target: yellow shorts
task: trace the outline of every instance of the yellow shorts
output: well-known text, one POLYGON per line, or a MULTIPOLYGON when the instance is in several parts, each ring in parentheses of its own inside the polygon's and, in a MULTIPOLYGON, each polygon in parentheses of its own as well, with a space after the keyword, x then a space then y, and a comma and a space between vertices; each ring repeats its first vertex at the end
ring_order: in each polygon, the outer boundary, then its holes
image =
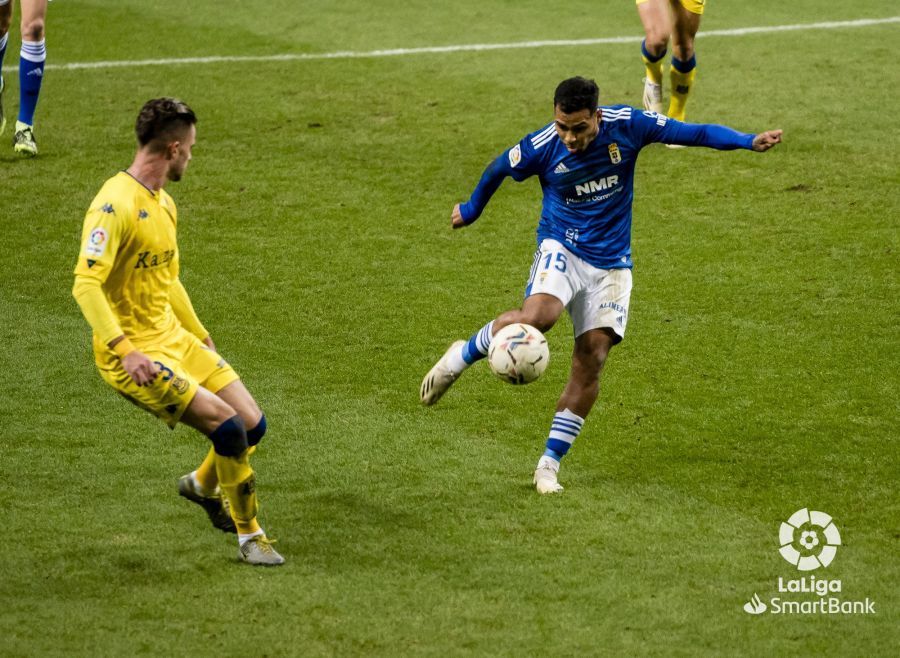
POLYGON ((201 385, 213 394, 240 378, 226 361, 192 334, 183 330, 177 335, 163 344, 138 346, 139 350, 158 365, 159 373, 151 384, 143 387, 137 385, 124 370, 117 359, 109 366, 99 368, 101 377, 121 395, 136 405, 152 413, 174 428, 201 385))
MULTIPOLYGON (((688 11, 699 15, 703 15, 706 0, 678 0, 683 7, 688 11)), ((636 0, 636 4, 642 4, 650 0, 636 0)))

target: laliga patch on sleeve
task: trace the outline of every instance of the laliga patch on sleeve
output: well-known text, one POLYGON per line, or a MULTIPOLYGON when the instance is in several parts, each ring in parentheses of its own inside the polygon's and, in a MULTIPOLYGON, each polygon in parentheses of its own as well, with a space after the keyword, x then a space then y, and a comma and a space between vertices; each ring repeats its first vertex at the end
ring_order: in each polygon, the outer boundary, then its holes
POLYGON ((509 161, 511 167, 516 167, 521 161, 521 146, 518 144, 509 150, 508 155, 509 161))
POLYGON ((105 229, 101 227, 93 229, 85 246, 85 254, 88 256, 93 256, 98 257, 103 255, 108 241, 108 235, 105 229))
POLYGON ((644 116, 655 120, 657 125, 661 126, 665 125, 668 119, 669 118, 665 115, 657 113, 653 111, 647 110, 642 112, 644 116))

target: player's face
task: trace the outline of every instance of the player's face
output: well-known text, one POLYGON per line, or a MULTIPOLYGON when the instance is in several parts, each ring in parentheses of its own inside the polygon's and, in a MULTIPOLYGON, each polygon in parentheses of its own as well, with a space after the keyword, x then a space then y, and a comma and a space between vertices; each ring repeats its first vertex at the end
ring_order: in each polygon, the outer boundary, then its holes
POLYGON ((600 110, 592 111, 588 109, 584 109, 571 113, 565 113, 556 105, 555 110, 555 125, 557 133, 570 153, 575 153, 584 151, 597 135, 599 131, 600 110))
POLYGON ((179 181, 182 177, 192 156, 192 148, 196 140, 196 127, 192 124, 185 132, 182 140, 174 142, 170 145, 170 161, 167 176, 170 181, 179 181))

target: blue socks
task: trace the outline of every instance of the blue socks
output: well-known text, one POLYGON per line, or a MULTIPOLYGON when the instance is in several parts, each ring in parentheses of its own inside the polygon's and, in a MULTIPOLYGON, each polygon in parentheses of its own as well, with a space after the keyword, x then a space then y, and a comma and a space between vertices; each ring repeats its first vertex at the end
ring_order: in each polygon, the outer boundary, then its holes
POLYGON ((470 365, 487 356, 488 350, 493 334, 493 321, 491 321, 473 335, 462 349, 462 357, 466 364, 470 365))
POLYGON ((554 417, 546 444, 544 455, 559 461, 568 452, 582 428, 585 419, 566 409, 555 413, 554 417))
POLYGON ((46 57, 45 41, 43 40, 37 42, 23 41, 21 46, 19 72, 20 90, 20 103, 18 121, 25 124, 33 125, 34 116, 42 81, 46 57))

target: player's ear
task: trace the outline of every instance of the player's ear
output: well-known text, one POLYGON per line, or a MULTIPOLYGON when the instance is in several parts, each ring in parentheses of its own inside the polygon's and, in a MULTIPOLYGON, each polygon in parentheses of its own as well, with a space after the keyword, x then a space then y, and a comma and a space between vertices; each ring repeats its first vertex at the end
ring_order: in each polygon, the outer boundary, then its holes
POLYGON ((168 144, 166 152, 166 159, 170 160, 174 159, 177 155, 180 147, 180 141, 174 141, 168 144))

